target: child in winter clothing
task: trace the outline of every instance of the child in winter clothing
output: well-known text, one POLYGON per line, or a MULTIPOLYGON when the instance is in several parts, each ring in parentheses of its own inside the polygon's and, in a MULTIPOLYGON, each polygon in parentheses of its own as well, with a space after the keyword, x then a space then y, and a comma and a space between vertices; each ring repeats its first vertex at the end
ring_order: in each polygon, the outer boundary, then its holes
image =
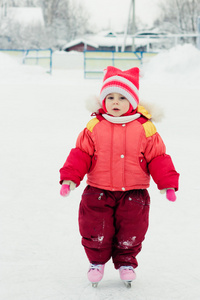
POLYGON ((79 213, 79 226, 83 245, 88 258, 91 264, 88 273, 88 277, 91 282, 99 282, 103 276, 105 263, 112 257, 115 268, 119 269, 121 280, 130 281, 136 278, 134 269, 138 266, 136 256, 141 250, 142 245, 148 226, 150 198, 147 189, 149 185, 151 175, 157 185, 159 190, 166 191, 167 200, 176 201, 175 193, 178 189, 178 181, 179 175, 175 169, 170 156, 166 154, 166 147, 151 120, 151 116, 144 107, 139 105, 139 68, 133 68, 126 71, 122 71, 114 67, 108 67, 104 76, 102 88, 100 94, 100 104, 97 111, 93 114, 95 118, 91 119, 84 130, 79 135, 74 149, 72 149, 64 165, 60 170, 61 196, 68 196, 71 190, 78 186, 83 178, 87 173, 87 186, 83 193, 79 213))

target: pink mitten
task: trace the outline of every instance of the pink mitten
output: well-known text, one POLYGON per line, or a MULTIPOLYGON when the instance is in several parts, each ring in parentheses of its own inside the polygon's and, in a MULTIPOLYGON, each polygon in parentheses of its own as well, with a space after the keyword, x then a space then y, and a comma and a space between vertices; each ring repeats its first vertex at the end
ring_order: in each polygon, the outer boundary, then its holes
POLYGON ((60 191, 60 195, 66 197, 70 194, 70 185, 66 184, 63 184, 61 187, 60 191))
POLYGON ((176 197, 174 189, 167 189, 166 192, 166 198, 170 201, 174 202, 176 199, 176 197))

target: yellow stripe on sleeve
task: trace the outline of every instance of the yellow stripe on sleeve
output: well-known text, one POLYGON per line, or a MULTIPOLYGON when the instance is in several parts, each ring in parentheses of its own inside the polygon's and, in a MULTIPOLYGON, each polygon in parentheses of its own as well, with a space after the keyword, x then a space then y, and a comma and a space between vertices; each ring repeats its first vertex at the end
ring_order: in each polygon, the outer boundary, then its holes
POLYGON ((87 125, 86 127, 91 133, 93 130, 93 129, 95 126, 99 121, 97 118, 94 118, 90 120, 87 125))
POLYGON ((147 123, 142 124, 143 127, 145 131, 146 137, 150 137, 156 133, 157 131, 155 125, 150 121, 145 122, 147 123))

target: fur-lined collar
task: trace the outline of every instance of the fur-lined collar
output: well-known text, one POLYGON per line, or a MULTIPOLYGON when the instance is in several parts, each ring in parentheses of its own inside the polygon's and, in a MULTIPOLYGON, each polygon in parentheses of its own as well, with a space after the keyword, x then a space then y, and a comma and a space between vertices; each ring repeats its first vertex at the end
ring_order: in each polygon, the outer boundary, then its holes
MULTIPOLYGON (((146 118, 153 121, 154 122, 160 122, 163 118, 164 115, 162 109, 155 104, 145 103, 147 102, 140 101, 140 104, 138 105, 136 113, 138 113, 145 117, 146 118)), ((86 100, 86 108, 89 112, 99 114, 99 110, 102 110, 102 108, 98 97, 93 95, 86 100)))

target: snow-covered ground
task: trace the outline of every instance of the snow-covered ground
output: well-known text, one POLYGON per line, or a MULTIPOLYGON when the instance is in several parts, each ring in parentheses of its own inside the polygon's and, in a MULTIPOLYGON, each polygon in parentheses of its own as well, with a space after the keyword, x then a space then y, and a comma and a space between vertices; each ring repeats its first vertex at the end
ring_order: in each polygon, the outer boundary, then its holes
POLYGON ((137 279, 134 283, 132 289, 126 289, 120 281, 118 273, 110 261, 106 266, 104 278, 96 290, 91 287, 86 277, 88 262, 81 244, 77 219, 80 197, 85 185, 85 180, 79 188, 72 192, 70 198, 62 198, 59 194, 59 169, 63 164, 69 151, 74 145, 77 136, 90 118, 90 114, 85 108, 85 99, 91 94, 98 94, 101 80, 83 80, 83 70, 53 71, 52 76, 45 74, 43 70, 37 67, 21 66, 7 56, 0 54, 0 130, 1 134, 0 159, 0 300, 95 300, 119 300, 123 299, 146 300, 200 300, 200 261, 199 257, 200 237, 200 178, 199 174, 200 162, 199 150, 200 146, 199 124, 200 94, 200 52, 188 44, 160 54, 152 59, 150 63, 144 67, 144 76, 141 80, 140 94, 142 99, 158 104, 163 109, 165 116, 162 122, 156 125, 167 146, 167 151, 172 157, 175 165, 180 174, 180 190, 177 194, 177 200, 174 204, 166 200, 164 195, 160 194, 153 182, 149 190, 151 197, 150 225, 142 251, 138 257, 137 279))

